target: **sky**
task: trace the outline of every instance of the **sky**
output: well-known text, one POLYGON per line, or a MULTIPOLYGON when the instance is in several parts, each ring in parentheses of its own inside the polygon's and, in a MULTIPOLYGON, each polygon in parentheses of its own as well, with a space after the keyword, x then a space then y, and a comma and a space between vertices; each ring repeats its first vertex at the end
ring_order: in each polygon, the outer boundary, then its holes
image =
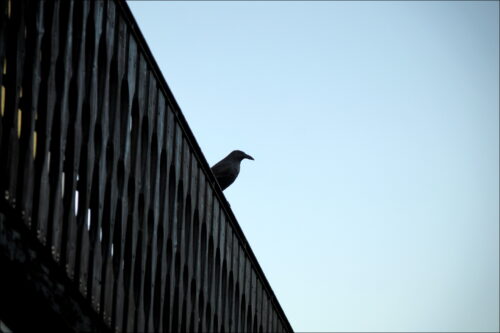
POLYGON ((323 331, 476 332, 499 331, 499 2, 491 1, 404 1, 388 2, 366 1, 189 2, 129 1, 128 3, 155 58, 210 165, 214 164, 236 148, 253 156, 255 161, 243 160, 239 178, 224 193, 295 332, 323 331))

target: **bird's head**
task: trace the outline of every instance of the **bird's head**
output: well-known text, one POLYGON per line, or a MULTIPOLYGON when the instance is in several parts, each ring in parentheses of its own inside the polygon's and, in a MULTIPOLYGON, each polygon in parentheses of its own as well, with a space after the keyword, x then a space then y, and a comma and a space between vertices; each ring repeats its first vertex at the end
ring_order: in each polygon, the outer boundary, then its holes
POLYGON ((253 160, 255 159, 251 156, 247 154, 242 151, 238 150, 234 150, 229 154, 229 158, 230 157, 233 159, 240 161, 244 159, 248 159, 253 160))

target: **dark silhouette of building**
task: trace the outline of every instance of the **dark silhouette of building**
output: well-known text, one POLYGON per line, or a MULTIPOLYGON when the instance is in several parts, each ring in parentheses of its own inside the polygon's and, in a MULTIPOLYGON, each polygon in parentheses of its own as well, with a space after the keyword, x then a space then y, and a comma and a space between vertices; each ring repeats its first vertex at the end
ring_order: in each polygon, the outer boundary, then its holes
POLYGON ((158 67, 125 1, 56 1, 0 0, 0 307, 0 329, 18 331, 97 331, 144 332, 211 331, 288 332, 292 329, 208 165, 206 160, 158 67))

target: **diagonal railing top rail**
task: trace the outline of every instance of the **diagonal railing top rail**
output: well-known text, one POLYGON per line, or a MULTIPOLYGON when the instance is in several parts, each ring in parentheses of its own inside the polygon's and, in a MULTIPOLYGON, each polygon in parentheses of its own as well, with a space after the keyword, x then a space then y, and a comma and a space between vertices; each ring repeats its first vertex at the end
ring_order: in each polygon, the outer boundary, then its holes
POLYGON ((293 331, 230 208, 216 183, 205 158, 163 77, 127 5, 122 1, 54 1, 0 0, 0 188, 3 200, 20 212, 25 223, 43 245, 50 249, 54 260, 59 264, 108 325, 118 331, 293 331))

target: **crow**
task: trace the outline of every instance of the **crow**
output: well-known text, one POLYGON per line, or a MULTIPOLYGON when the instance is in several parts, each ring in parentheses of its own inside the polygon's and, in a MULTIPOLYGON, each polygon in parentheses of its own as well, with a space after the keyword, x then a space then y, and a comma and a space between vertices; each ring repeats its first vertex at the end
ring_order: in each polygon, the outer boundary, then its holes
POLYGON ((247 159, 254 160, 254 158, 239 150, 233 150, 230 154, 220 161, 210 168, 211 169, 217 180, 222 190, 224 190, 234 182, 238 175, 240 170, 240 164, 243 159, 247 159))

